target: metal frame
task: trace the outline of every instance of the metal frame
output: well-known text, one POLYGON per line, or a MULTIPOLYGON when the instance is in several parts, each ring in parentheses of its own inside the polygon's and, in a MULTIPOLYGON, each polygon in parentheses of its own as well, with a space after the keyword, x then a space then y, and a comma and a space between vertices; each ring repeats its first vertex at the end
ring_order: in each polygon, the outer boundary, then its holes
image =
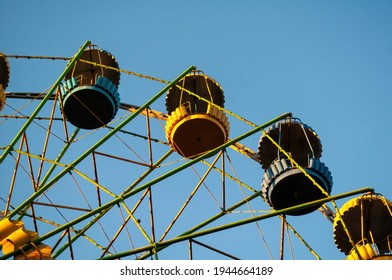
MULTIPOLYGON (((12 253, 0 257, 0 259, 7 259, 35 244, 42 242, 58 234, 61 236, 54 246, 55 251, 52 256, 56 258, 68 248, 73 259, 73 243, 80 237, 88 238, 85 233, 111 210, 115 205, 122 205, 127 214, 122 224, 107 246, 97 245, 103 251, 99 259, 114 259, 142 253, 137 259, 144 259, 153 256, 158 260, 158 252, 170 245, 187 240, 190 242, 190 256, 192 256, 192 242, 231 258, 237 258, 229 254, 195 239, 199 237, 263 220, 315 205, 343 198, 360 193, 373 192, 373 188, 366 188, 334 196, 328 196, 327 198, 280 210, 207 229, 201 230, 215 221, 252 200, 261 196, 261 192, 248 187, 253 193, 242 200, 230 206, 226 205, 226 179, 238 180, 226 172, 226 151, 229 147, 253 160, 257 157, 253 151, 238 142, 257 133, 280 120, 290 117, 291 113, 282 114, 261 125, 257 125, 245 133, 204 154, 181 165, 145 183, 141 183, 174 152, 170 148, 166 153, 154 162, 152 143, 161 141, 151 137, 150 119, 167 120, 167 115, 149 108, 152 104, 185 76, 196 68, 192 65, 165 86, 142 106, 138 106, 122 103, 120 107, 133 113, 114 127, 109 127, 109 132, 88 148, 78 157, 69 164, 63 165, 61 161, 81 129, 75 129, 72 135, 68 135, 67 122, 63 119, 57 119, 63 122, 66 138, 66 142, 45 175, 41 172, 48 144, 58 94, 54 94, 67 73, 78 59, 83 51, 91 42, 86 41, 68 64, 63 72, 45 95, 34 93, 7 93, 8 98, 40 99, 41 101, 30 116, 26 116, 26 121, 15 137, 5 149, 0 158, 0 165, 13 150, 17 152, 15 167, 15 172, 18 172, 20 156, 26 155, 30 166, 29 171, 35 190, 33 194, 11 211, 8 202, 4 216, 21 220, 25 216, 32 216, 35 223, 39 219, 34 215, 34 205, 45 205, 35 200, 44 194, 62 178, 71 172, 78 174, 96 187, 97 197, 99 206, 93 209, 87 209, 49 203, 45 206, 49 207, 69 209, 82 212, 81 216, 61 225, 56 225, 55 229, 46 233, 12 253), (206 163, 208 168, 190 195, 160 238, 156 237, 152 186, 200 162, 206 163), (221 211, 210 218, 198 224, 174 238, 164 239, 187 205, 212 170, 216 170, 221 173, 221 192, 222 204, 221 211), (147 136, 136 135, 146 139, 149 158, 148 163, 134 161, 97 151, 99 147, 119 132, 130 122, 140 115, 145 115, 147 136), (97 156, 109 157, 113 159, 143 166, 147 169, 142 175, 119 195, 112 194, 113 198, 110 202, 103 203, 100 198, 100 191, 108 191, 100 183, 97 161, 97 156), (54 104, 49 119, 49 126, 45 139, 42 155, 38 156, 29 153, 29 142, 25 132, 35 119, 39 119, 38 114, 48 100, 53 100, 54 104), (126 227, 127 223, 132 220, 151 244, 139 248, 115 254, 109 254, 109 250, 119 235, 126 227), (144 200, 148 201, 151 236, 145 230, 138 222, 134 214, 144 200), (78 171, 77 166, 90 156, 93 163, 94 178, 90 178, 78 171), (38 158, 41 162, 41 166, 36 177, 31 167, 31 158, 38 158), (137 194, 141 197, 131 210, 125 203, 127 199, 136 197, 137 194), (86 223, 81 230, 75 231, 74 226, 82 222, 86 223), (211 164, 204 161, 214 154, 218 154, 211 164), (57 166, 64 168, 52 177, 57 166), (219 159, 221 159, 221 168, 216 167, 219 159), (16 150, 15 146, 20 139, 20 146, 16 150), (68 241, 60 245, 63 239, 68 241), (30 208, 32 213, 27 213, 30 208)), ((11 187, 9 199, 13 193, 11 187)), ((282 252, 284 241, 282 237, 282 252)), ((290 228, 297 235, 295 230, 290 228)), ((11 184, 15 181, 15 176, 11 184)))

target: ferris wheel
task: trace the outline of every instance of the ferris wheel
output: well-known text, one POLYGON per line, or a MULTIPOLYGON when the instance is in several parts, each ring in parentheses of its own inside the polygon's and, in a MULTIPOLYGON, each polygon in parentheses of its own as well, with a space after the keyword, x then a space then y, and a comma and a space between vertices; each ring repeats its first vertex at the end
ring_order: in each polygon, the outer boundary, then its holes
POLYGON ((322 143, 315 130, 290 113, 275 116, 262 124, 256 124, 225 108, 224 92, 220 84, 210 76, 192 65, 171 81, 121 69, 114 55, 87 41, 72 58, 0 54, 0 233, 1 259, 183 259, 216 258, 243 259, 255 258, 276 259, 295 258, 297 250, 307 252, 306 258, 323 259, 322 252, 318 252, 300 228, 291 223, 291 219, 312 217, 332 228, 331 233, 337 248, 351 259, 391 259, 392 233, 392 203, 370 187, 332 195, 333 174, 322 160, 322 143), (6 91, 12 75, 12 59, 64 60, 64 70, 48 90, 25 92, 6 91), (122 93, 121 82, 134 77, 159 85, 160 89, 146 98, 142 106, 131 104, 132 97, 122 93), (257 152, 242 144, 256 139, 257 152), (349 200, 339 209, 335 204, 338 199, 349 200))

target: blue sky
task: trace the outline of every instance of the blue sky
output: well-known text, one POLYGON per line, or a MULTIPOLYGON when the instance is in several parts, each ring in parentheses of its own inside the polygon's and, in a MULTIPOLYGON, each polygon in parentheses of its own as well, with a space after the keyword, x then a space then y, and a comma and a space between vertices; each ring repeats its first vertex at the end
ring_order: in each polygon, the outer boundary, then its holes
MULTIPOLYGON (((323 148, 322 159, 330 169, 334 178, 333 195, 369 186, 392 200, 389 140, 392 135, 390 128, 392 118, 390 113, 392 60, 391 17, 392 3, 387 1, 192 1, 44 1, 1 1, 2 19, 2 36, 0 51, 6 54, 62 56, 71 57, 87 39, 103 49, 110 51, 117 59, 121 68, 169 80, 173 79, 192 64, 218 81, 225 92, 225 108, 257 124, 261 124, 285 112, 291 112, 319 134, 323 148)), ((11 78, 7 91, 22 91, 42 92, 51 86, 65 67, 64 61, 11 60, 11 78)), ((325 259, 343 259, 344 255, 333 245, 332 225, 317 212, 292 220, 296 227, 325 259)), ((164 86, 122 74, 119 88, 122 102, 141 105, 164 86)), ((254 188, 260 188, 263 171, 254 161, 233 154, 233 161, 238 160, 238 176, 254 188)), ((256 231, 253 224, 239 229, 216 234, 204 239, 206 243, 224 247, 224 240, 236 240, 240 244, 247 238, 247 232, 256 231)), ((272 244, 274 258, 278 258, 279 219, 271 224, 260 222, 260 227, 272 244)), ((241 258, 269 258, 268 253, 252 253, 253 237, 251 242, 242 244, 241 258)), ((233 119, 230 137, 234 138, 251 128, 233 119)), ((163 258, 184 258, 176 244, 163 258)), ((251 149, 257 150, 259 134, 242 142, 251 149)), ((172 179, 177 184, 186 185, 188 178, 185 174, 172 179)), ((163 98, 151 107, 161 112, 165 110, 163 98)), ((199 216, 199 212, 215 213, 196 205, 192 215, 199 216)), ((312 259, 301 247, 296 256, 303 259, 312 259)), ((217 258, 201 250, 199 258, 217 258)), ((260 209, 268 209, 260 198, 260 209)), ((163 210, 169 198, 160 203, 163 210)), ((5 146, 8 140, 4 140, 0 146, 5 146)), ((336 202, 342 206, 345 200, 336 202)), ((257 210, 256 203, 251 206, 257 210)), ((113 146, 103 148, 111 150, 113 146)))

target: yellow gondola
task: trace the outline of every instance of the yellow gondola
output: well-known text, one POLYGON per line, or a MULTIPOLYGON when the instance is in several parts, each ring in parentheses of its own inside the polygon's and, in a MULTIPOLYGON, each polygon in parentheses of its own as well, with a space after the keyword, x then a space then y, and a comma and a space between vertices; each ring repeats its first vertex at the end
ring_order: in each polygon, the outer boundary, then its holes
POLYGON ((374 245, 380 255, 391 253, 392 239, 392 202, 379 195, 372 194, 369 194, 349 200, 339 209, 340 215, 336 215, 333 226, 334 230, 334 240, 338 249, 348 255, 352 252, 354 246, 352 243, 364 246, 368 243, 374 245), (345 226, 348 232, 344 229, 345 226), (350 235, 351 241, 348 235, 350 235))
POLYGON ((173 150, 174 150, 184 157, 192 159, 224 144, 228 138, 230 127, 228 119, 222 109, 224 101, 223 91, 218 83, 214 80, 198 71, 195 71, 178 82, 176 86, 172 87, 169 91, 166 98, 166 105, 169 115, 165 128, 168 141, 173 150))

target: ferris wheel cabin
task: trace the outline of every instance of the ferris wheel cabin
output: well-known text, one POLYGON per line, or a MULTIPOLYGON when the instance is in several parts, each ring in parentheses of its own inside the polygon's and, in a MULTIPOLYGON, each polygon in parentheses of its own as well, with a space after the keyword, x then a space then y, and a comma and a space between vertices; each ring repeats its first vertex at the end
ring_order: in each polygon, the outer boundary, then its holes
MULTIPOLYGON (((328 168, 320 159, 322 152, 322 146, 319 138, 313 129, 296 119, 288 118, 277 123, 267 128, 260 139, 258 149, 258 158, 260 163, 265 171, 262 183, 262 195, 264 200, 275 210, 280 210, 324 198, 329 195, 332 189, 332 178, 331 173, 328 168)), ((315 206, 288 213, 288 215, 303 215, 314 211, 322 205, 315 206)))
POLYGON ((375 194, 365 194, 365 195, 351 199, 344 204, 339 210, 340 215, 336 215, 333 226, 334 230, 334 240, 337 247, 340 251, 348 255, 348 259, 392 259, 392 202, 388 200, 383 196, 375 194))
POLYGON ((224 104, 224 96, 223 91, 219 84, 214 80, 198 71, 194 71, 187 75, 168 91, 166 98, 166 107, 169 115, 165 128, 168 141, 173 150, 174 150, 184 157, 192 159, 218 147, 226 142, 228 138, 230 128, 228 119, 222 109, 224 104))
POLYGON ((87 129, 94 129, 104 126, 112 120, 118 111, 120 103, 120 99, 118 89, 120 78, 120 73, 118 70, 118 64, 114 57, 108 52, 90 45, 83 53, 72 69, 65 77, 65 81, 61 87, 62 101, 62 108, 67 120, 77 127, 87 129))
POLYGON ((8 85, 10 76, 10 69, 8 61, 4 54, 0 52, 0 111, 4 108, 6 100, 5 91, 8 85))

